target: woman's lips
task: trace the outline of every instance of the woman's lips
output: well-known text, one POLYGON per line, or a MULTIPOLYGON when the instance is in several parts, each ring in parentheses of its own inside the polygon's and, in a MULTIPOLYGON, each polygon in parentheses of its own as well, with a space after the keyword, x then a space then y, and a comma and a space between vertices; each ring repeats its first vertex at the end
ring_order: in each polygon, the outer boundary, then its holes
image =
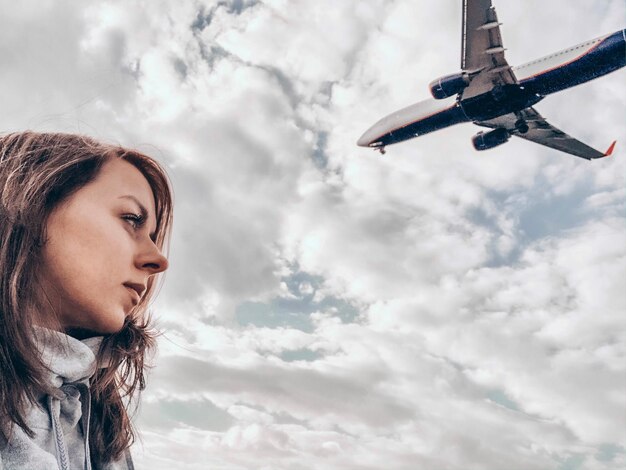
POLYGON ((140 294, 139 293, 135 288, 128 285, 124 285, 124 286, 131 295, 131 296, 133 300, 133 304, 136 305, 138 304, 141 298, 140 294))

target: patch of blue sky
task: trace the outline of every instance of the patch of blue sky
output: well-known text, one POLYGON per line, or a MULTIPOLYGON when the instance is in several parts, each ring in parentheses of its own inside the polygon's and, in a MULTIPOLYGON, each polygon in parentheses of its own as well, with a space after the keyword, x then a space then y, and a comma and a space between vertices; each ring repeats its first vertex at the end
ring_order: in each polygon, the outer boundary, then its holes
POLYGON ((318 169, 322 170, 326 168, 328 163, 328 158, 326 154, 327 143, 328 139, 328 132, 323 131, 319 131, 316 137, 316 141, 313 149, 312 158, 314 163, 318 169))
POLYGON ((610 462, 614 461, 616 457, 620 454, 626 454, 626 447, 615 444, 606 443, 599 446, 598 451, 595 455, 596 460, 603 462, 610 462))
POLYGON ((171 429, 182 424, 204 430, 209 431, 221 432, 230 428, 235 421, 231 415, 207 399, 191 400, 164 399, 156 401, 144 401, 141 406, 140 422, 142 427, 155 429, 171 429))
POLYGON ((304 348, 303 349, 291 350, 285 350, 279 355, 280 359, 286 362, 295 362, 299 361, 310 362, 320 359, 325 356, 322 353, 308 349, 304 348))
POLYGON ((269 302, 255 302, 249 301, 241 303, 236 309, 235 316, 238 323, 243 326, 253 325, 252 326, 273 328, 284 327, 299 329, 305 332, 311 332, 315 329, 310 316, 316 312, 331 312, 345 323, 355 322, 359 315, 359 311, 355 306, 343 299, 331 296, 326 296, 322 298, 316 298, 315 292, 323 285, 323 278, 299 271, 296 272, 282 279, 289 291, 289 296, 272 298, 269 302))
POLYGON ((584 468, 583 465, 585 463, 586 457, 580 454, 575 454, 569 456, 561 461, 561 465, 558 468, 558 470, 580 470, 584 468))
POLYGON ((512 410, 516 411, 520 411, 519 405, 509 398, 502 390, 498 389, 494 389, 487 392, 487 398, 491 401, 497 404, 512 410))
POLYGON ((500 235, 504 235, 495 217, 480 208, 472 209, 468 214, 468 219, 473 223, 485 228, 494 236, 493 240, 494 244, 489 250, 490 258, 485 266, 492 267, 511 265, 517 261, 528 245, 545 238, 561 236, 568 231, 584 226, 591 218, 599 216, 596 212, 590 212, 584 208, 586 199, 595 193, 589 182, 580 184, 567 194, 554 194, 549 182, 543 176, 538 176, 532 187, 515 192, 488 191, 486 196, 494 205, 496 210, 507 215, 515 221, 515 225, 511 234, 515 239, 515 244, 508 253, 502 254, 496 248, 496 243, 500 235), (527 192, 538 197, 528 198, 527 192))
POLYGON ((194 20, 191 25, 191 29, 194 31, 201 31, 210 26, 213 20, 216 10, 220 8, 225 8, 228 14, 240 15, 244 10, 255 6, 260 2, 257 0, 238 0, 222 1, 224 0, 218 2, 207 11, 206 7, 202 5, 197 12, 194 20))
POLYGON ((559 236, 564 232, 584 225, 593 214, 586 212, 582 208, 586 199, 593 194, 593 189, 587 184, 575 188, 572 192, 564 195, 553 195, 547 194, 542 198, 536 198, 520 212, 519 221, 519 228, 522 234, 522 239, 528 242, 551 236, 559 236))
POLYGON ((626 449, 624 446, 610 443, 605 443, 598 446, 598 450, 593 457, 591 455, 579 453, 569 455, 558 459, 559 465, 556 470, 582 470, 588 468, 589 461, 593 458, 598 462, 602 462, 604 464, 612 464, 618 456, 626 455, 626 449))

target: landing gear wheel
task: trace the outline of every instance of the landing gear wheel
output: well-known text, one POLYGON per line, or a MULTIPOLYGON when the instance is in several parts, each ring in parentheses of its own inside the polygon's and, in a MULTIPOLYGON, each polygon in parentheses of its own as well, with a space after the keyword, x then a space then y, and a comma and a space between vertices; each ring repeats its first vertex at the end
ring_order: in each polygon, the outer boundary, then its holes
POLYGON ((515 123, 515 127, 518 132, 522 134, 526 134, 528 132, 529 128, 528 124, 522 119, 520 119, 515 123))

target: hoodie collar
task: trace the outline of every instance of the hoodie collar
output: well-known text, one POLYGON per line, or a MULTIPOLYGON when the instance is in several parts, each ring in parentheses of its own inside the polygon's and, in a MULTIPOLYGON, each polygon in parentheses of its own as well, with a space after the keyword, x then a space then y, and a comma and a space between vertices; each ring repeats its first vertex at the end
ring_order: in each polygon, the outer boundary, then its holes
POLYGON ((94 374, 97 366, 97 356, 103 337, 95 337, 79 340, 61 332, 35 326, 35 337, 43 362, 48 368, 47 386, 57 389, 68 383, 87 383, 94 374))

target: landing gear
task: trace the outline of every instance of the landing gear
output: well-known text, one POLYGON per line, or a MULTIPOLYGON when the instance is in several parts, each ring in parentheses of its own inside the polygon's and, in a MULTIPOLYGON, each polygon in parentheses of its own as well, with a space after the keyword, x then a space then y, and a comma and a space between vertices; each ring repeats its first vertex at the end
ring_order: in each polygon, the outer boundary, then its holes
POLYGON ((522 134, 526 134, 528 132, 529 128, 529 127, 525 120, 520 118, 516 121, 515 126, 515 130, 520 133, 522 134))
POLYGON ((384 155, 386 153, 385 149, 385 145, 382 145, 381 143, 377 143, 373 145, 370 147, 379 152, 380 152, 381 155, 384 155))

